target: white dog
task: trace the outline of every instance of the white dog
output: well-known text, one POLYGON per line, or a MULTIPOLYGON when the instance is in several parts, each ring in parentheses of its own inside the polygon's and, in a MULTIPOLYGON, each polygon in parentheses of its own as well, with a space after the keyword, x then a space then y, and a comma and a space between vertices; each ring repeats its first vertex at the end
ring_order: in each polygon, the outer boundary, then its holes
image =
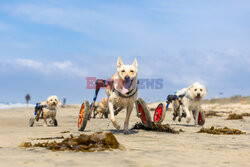
POLYGON ((173 120, 175 120, 178 115, 179 117, 179 119, 177 120, 181 121, 181 110, 183 110, 186 115, 187 119, 187 123, 188 123, 192 120, 191 119, 190 111, 192 111, 194 119, 195 119, 195 125, 198 125, 198 115, 201 110, 201 106, 200 102, 202 98, 206 96, 207 92, 207 90, 205 86, 200 84, 200 83, 197 82, 193 84, 188 88, 185 88, 176 93, 177 97, 178 96, 180 97, 176 100, 175 100, 173 105, 174 111, 174 116, 173 120))
POLYGON ((137 61, 135 57, 134 61, 132 65, 124 65, 124 64, 119 56, 117 63, 117 72, 114 76, 113 74, 112 80, 114 81, 113 88, 109 87, 107 87, 106 91, 108 98, 108 105, 112 122, 115 128, 119 131, 120 127, 117 123, 115 119, 115 115, 120 111, 125 108, 127 110, 126 114, 126 118, 124 124, 124 134, 130 133, 129 132, 128 127, 129 123, 129 119, 134 106, 135 101, 137 98, 138 91, 137 84, 137 61))
POLYGON ((56 96, 50 96, 48 97, 46 102, 42 102, 41 105, 45 105, 46 107, 43 108, 43 114, 42 116, 44 120, 44 124, 42 125, 47 126, 47 119, 50 118, 51 118, 51 119, 50 123, 55 125, 56 127, 57 125, 56 115, 57 111, 57 107, 59 103, 58 97, 56 96))

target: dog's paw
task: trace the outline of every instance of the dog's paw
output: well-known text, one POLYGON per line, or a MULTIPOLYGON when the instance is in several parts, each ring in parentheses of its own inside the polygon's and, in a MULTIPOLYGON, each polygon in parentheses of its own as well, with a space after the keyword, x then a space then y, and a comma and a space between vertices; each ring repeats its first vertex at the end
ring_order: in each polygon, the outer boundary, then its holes
POLYGON ((192 120, 191 119, 189 116, 187 119, 187 123, 188 123, 192 120))
POLYGON ((44 128, 45 127, 49 126, 47 124, 43 124, 44 128))
POLYGON ((120 125, 116 124, 118 123, 113 123, 114 127, 118 130, 120 130, 120 125))
POLYGON ((130 132, 128 129, 124 129, 123 133, 125 134, 129 134, 130 132))
POLYGON ((120 130, 120 125, 116 124, 115 127, 117 130, 120 130))

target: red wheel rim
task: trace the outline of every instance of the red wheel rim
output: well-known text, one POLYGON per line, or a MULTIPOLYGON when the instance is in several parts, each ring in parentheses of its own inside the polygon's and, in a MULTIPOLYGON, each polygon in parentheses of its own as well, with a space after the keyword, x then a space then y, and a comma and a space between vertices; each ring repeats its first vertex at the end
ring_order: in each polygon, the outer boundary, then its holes
POLYGON ((82 123, 83 119, 84 111, 84 105, 83 103, 81 108, 79 117, 78 122, 78 127, 80 127, 82 123))
POLYGON ((162 104, 158 105, 158 107, 156 109, 154 116, 154 122, 158 123, 160 120, 162 116, 163 110, 163 105, 162 104))
POLYGON ((201 112, 199 112, 198 119, 198 124, 201 124, 202 118, 201 112))
POLYGON ((145 113, 141 104, 139 102, 137 103, 139 111, 141 114, 141 118, 144 124, 147 124, 147 121, 145 113))

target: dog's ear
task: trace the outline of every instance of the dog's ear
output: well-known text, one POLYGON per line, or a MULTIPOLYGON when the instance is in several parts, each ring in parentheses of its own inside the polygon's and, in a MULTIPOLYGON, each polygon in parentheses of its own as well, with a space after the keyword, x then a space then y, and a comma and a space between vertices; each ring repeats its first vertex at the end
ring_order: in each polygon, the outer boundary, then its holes
POLYGON ((132 64, 136 69, 138 65, 137 63, 137 59, 135 57, 133 64, 132 64))
POLYGON ((122 65, 124 64, 121 58, 120 57, 119 55, 117 62, 117 67, 118 69, 121 68, 122 65))
POLYGON ((207 94, 208 91, 206 87, 204 85, 203 88, 206 92, 207 94))
POLYGON ((189 88, 188 86, 188 90, 192 89, 194 86, 194 84, 192 84, 189 88))

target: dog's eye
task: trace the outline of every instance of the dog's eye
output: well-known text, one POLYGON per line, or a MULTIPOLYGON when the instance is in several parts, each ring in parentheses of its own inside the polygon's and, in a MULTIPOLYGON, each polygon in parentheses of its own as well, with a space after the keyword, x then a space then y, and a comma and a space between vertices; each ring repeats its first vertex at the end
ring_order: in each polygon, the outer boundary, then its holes
POLYGON ((197 89, 193 89, 196 91, 197 91, 197 89))
POLYGON ((123 73, 126 71, 124 70, 120 71, 123 73))
POLYGON ((200 89, 201 92, 204 90, 200 89))
POLYGON ((129 71, 132 73, 135 71, 131 70, 129 71))

